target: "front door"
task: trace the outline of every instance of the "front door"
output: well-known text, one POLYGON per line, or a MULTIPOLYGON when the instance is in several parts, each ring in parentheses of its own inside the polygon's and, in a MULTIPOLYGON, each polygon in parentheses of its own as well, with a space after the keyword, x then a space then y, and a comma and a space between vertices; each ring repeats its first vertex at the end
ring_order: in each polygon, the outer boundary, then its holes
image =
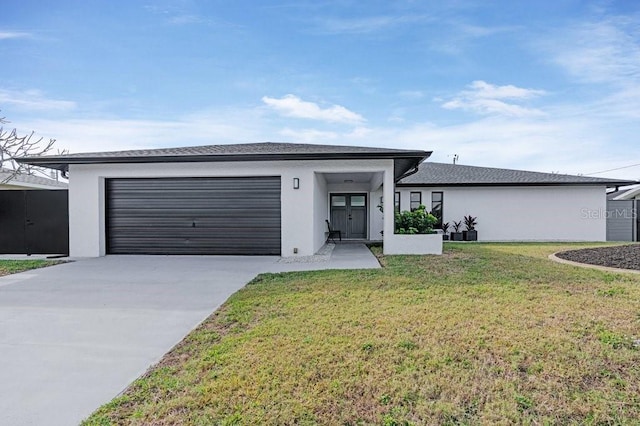
POLYGON ((334 230, 340 230, 343 238, 350 239, 367 239, 367 199, 366 194, 332 194, 330 202, 331 208, 331 225, 334 230))

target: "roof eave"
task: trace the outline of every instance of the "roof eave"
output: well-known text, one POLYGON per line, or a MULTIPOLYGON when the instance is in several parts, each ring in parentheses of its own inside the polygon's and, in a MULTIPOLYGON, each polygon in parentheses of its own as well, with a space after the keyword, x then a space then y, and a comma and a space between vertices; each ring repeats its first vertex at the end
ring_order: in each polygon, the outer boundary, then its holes
POLYGON ((60 157, 52 156, 15 158, 17 162, 64 171, 68 171, 69 164, 89 164, 160 163, 207 162, 269 161, 315 160, 374 159, 410 160, 408 166, 400 164, 400 160, 394 162, 402 172, 398 174, 399 170, 396 171, 397 177, 402 175, 408 170, 418 164, 431 155, 432 151, 399 151, 397 152, 379 152, 329 153, 272 153, 208 155, 186 155, 111 157, 60 157))
POLYGON ((488 183, 411 183, 404 183, 400 182, 395 185, 399 187, 491 187, 508 186, 512 187, 519 186, 604 186, 608 187, 625 186, 637 184, 639 182, 631 181, 613 181, 609 182, 508 182, 500 183, 496 182, 488 183))

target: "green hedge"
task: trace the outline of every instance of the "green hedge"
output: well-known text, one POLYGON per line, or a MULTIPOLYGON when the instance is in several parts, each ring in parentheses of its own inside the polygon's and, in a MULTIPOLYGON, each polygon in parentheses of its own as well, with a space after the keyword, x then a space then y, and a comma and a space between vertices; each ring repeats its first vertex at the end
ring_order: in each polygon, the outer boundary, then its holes
POLYGON ((433 227, 438 221, 437 217, 426 211, 425 205, 421 205, 413 211, 404 211, 395 213, 395 234, 429 234, 433 233, 433 227))

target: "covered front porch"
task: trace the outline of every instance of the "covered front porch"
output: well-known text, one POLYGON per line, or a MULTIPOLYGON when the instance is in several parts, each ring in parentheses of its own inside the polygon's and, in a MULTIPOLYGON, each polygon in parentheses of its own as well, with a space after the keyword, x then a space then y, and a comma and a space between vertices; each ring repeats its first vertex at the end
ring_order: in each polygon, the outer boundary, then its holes
POLYGON ((383 242, 385 254, 440 254, 442 250, 442 239, 440 235, 395 235, 394 230, 394 207, 395 175, 391 169, 348 172, 340 171, 314 171, 315 184, 313 193, 314 207, 314 255, 327 243, 370 242, 383 242))
POLYGON ((321 193, 317 194, 319 219, 323 227, 320 236, 323 242, 366 242, 379 242, 383 240, 384 218, 384 171, 369 171, 367 172, 336 172, 316 173, 317 190, 321 193))

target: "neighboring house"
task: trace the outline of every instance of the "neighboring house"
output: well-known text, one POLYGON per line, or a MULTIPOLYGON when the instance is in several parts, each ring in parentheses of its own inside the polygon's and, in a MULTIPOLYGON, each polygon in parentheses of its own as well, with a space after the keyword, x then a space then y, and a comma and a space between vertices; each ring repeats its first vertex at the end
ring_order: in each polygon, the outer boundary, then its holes
POLYGON ((66 190, 68 187, 67 183, 39 176, 23 174, 14 174, 14 171, 8 169, 0 168, 0 190, 22 190, 41 189, 62 190, 66 190))
POLYGON ((606 189, 634 184, 638 182, 600 178, 461 165, 426 162, 420 165, 418 172, 404 178, 398 182, 395 197, 396 208, 407 210, 420 204, 435 212, 441 211, 443 222, 461 221, 466 214, 477 217, 478 240, 490 241, 605 241, 607 236, 607 220, 606 189))
MULTIPOLYGON (((71 256, 101 256, 107 254, 257 254, 291 256, 306 256, 315 254, 325 242, 327 234, 326 219, 331 219, 333 227, 341 230, 343 239, 380 240, 384 234, 385 252, 393 254, 394 242, 404 238, 394 235, 394 214, 383 214, 377 206, 381 204, 393 206, 394 184, 432 154, 428 151, 339 146, 278 143, 241 144, 78 154, 22 158, 21 162, 69 172, 69 243, 71 256)), ((441 251, 441 241, 433 237, 441 251)))
POLYGON ((607 196, 607 240, 612 241, 640 241, 640 185, 629 189, 612 191, 607 196))
POLYGON ((616 191, 609 194, 610 198, 611 199, 616 201, 621 200, 640 200, 640 185, 627 189, 616 191))

